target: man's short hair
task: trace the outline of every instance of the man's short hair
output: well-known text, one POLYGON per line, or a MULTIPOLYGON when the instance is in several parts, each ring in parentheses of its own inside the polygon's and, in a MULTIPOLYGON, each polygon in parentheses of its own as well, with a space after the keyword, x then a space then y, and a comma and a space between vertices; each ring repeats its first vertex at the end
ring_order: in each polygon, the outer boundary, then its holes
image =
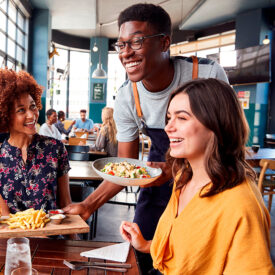
POLYGON ((52 114, 57 112, 56 111, 55 109, 49 109, 48 111, 47 109, 46 116, 48 117, 52 115, 52 114))
POLYGON ((80 112, 81 113, 85 113, 88 112, 84 109, 81 109, 80 112))
POLYGON ((156 32, 165 34, 171 36, 171 19, 169 15, 162 7, 154 5, 155 4, 136 4, 127 8, 123 11, 120 14, 118 20, 118 27, 120 28, 123 23, 130 21, 140 21, 147 22, 152 25, 156 32))

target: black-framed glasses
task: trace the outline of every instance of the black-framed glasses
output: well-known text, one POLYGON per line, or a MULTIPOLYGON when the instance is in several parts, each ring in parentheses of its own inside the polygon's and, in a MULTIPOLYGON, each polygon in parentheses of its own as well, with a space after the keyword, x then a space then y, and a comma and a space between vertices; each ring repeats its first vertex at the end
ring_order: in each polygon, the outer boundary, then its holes
POLYGON ((165 36, 165 34, 161 33, 158 34, 150 35, 147 36, 135 37, 127 41, 118 41, 115 43, 113 45, 115 49, 118 53, 122 53, 126 46, 127 43, 132 50, 137 50, 141 49, 144 41, 144 39, 156 37, 161 36, 165 36))

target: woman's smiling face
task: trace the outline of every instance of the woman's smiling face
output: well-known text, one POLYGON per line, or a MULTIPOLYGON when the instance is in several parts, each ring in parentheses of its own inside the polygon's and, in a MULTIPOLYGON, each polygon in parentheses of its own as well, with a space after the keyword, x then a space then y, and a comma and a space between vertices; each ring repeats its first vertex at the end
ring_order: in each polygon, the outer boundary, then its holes
POLYGON ((170 149, 171 147, 170 155, 175 158, 185 158, 189 160, 200 158, 204 158, 205 151, 208 143, 213 133, 200 122, 194 115, 191 110, 190 103, 188 95, 182 92, 178 94, 174 97, 170 103, 167 114, 167 120, 168 122, 165 128, 165 130, 170 140, 170 149))
POLYGON ((35 125, 37 122, 39 116, 39 112, 36 105, 34 100, 33 99, 29 94, 25 93, 21 95, 19 99, 15 100, 13 108, 11 112, 11 117, 9 130, 12 135, 12 133, 17 134, 15 133, 21 134, 32 135, 36 133, 36 130, 35 125))

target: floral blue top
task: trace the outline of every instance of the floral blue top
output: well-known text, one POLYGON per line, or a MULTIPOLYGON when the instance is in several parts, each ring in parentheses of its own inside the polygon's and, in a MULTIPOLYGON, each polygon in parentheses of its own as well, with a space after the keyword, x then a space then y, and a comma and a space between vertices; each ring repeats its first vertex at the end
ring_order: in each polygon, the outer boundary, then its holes
POLYGON ((37 135, 34 135, 32 143, 28 147, 26 164, 22 158, 22 154, 20 149, 9 144, 7 140, 4 141, 0 148, 0 194, 6 202, 11 213, 13 213, 31 208, 38 209, 43 208, 44 210, 55 209, 57 208, 57 179, 62 176, 68 173, 70 169, 67 151, 61 141, 48 137, 37 135))

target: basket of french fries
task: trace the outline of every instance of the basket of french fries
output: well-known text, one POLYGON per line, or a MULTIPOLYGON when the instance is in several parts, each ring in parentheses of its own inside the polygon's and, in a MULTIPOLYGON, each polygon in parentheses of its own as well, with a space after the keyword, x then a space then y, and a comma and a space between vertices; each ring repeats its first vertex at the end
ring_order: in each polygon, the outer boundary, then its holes
POLYGON ((24 211, 20 211, 14 214, 10 214, 8 218, 1 221, 0 222, 1 223, 9 225, 9 229, 21 228, 22 229, 34 229, 43 228, 50 220, 48 216, 42 209, 38 210, 33 210, 35 209, 31 208, 24 211))

